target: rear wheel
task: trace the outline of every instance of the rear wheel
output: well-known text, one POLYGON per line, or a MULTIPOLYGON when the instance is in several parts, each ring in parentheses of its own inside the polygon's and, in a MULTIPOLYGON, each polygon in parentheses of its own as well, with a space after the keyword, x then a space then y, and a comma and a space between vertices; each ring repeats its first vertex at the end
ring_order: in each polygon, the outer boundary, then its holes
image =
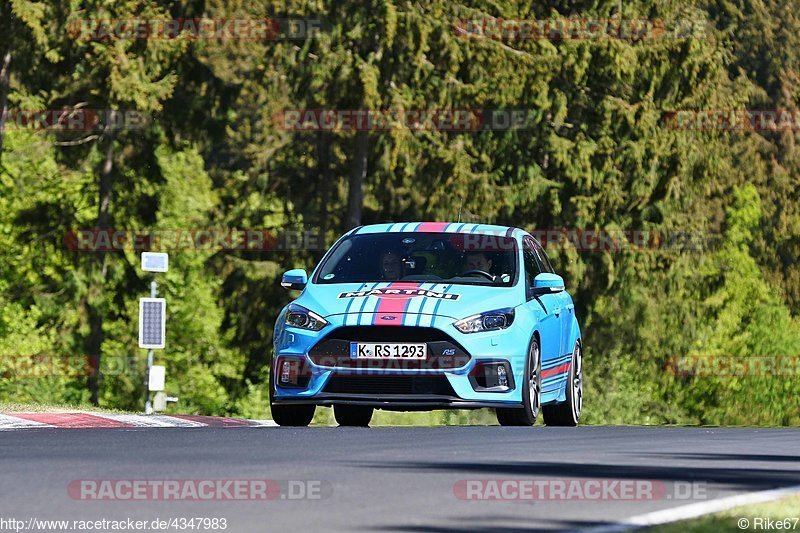
POLYGON ((333 407, 335 419, 340 426, 350 426, 365 427, 369 426, 373 413, 374 407, 355 405, 349 405, 335 404, 333 407))
POLYGON ((274 404, 274 391, 273 372, 270 372, 269 387, 269 396, 271 412, 273 421, 281 426, 308 426, 312 420, 315 413, 316 406, 312 404, 310 405, 303 404, 293 405, 278 405, 274 404))
POLYGON ((551 426, 576 426, 580 419, 582 409, 583 395, 582 366, 582 352, 580 343, 576 342, 573 351, 569 374, 566 386, 566 401, 559 404, 547 405, 543 406, 543 413, 545 424, 551 426))
POLYGON ((531 341, 528 358, 525 367, 525 375, 528 379, 526 385, 522 390, 523 402, 523 408, 509 409, 500 408, 496 409, 497 420, 501 426, 530 426, 534 425, 538 416, 541 404, 541 393, 540 350, 538 338, 534 337, 531 341))

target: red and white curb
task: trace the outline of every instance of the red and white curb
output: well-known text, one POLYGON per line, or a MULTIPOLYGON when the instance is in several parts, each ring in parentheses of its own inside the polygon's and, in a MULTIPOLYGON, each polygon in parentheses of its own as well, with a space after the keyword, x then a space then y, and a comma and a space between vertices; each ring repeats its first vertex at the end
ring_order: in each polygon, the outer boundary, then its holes
POLYGON ((273 427, 278 425, 273 420, 253 420, 223 417, 184 415, 136 415, 75 412, 73 413, 24 413, 0 414, 0 431, 48 428, 197 428, 205 427, 220 428, 254 427, 273 427))

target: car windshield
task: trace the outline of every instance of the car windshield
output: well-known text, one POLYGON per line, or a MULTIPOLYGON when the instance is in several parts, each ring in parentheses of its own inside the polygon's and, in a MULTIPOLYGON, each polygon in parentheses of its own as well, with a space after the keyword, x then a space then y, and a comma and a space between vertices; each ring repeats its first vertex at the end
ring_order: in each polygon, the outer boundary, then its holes
POLYGON ((517 264, 517 249, 515 240, 511 237, 481 234, 435 233, 383 233, 356 235, 347 238, 335 246, 320 268, 315 281, 322 284, 391 281, 432 282, 510 286, 516 280, 517 264))

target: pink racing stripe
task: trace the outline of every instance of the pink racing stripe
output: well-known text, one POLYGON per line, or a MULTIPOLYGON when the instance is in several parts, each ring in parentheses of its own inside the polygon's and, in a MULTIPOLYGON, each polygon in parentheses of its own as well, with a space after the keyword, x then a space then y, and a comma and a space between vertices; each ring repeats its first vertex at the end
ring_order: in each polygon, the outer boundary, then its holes
MULTIPOLYGON (((411 301, 411 297, 403 298, 393 298, 381 297, 375 310, 373 325, 399 326, 403 325, 405 313, 411 301)), ((421 287, 421 283, 392 283, 386 288, 399 289, 417 289, 421 287)))
POLYGON ((544 370, 542 370, 542 379, 543 379, 559 374, 569 371, 570 363, 566 363, 559 366, 544 370))
POLYGON ((414 231, 419 232, 429 232, 434 233, 443 232, 445 228, 450 223, 438 222, 425 222, 420 224, 418 228, 414 231))
POLYGON ((14 417, 50 425, 60 428, 119 428, 136 427, 135 425, 120 421, 93 415, 84 413, 26 413, 24 414, 13 414, 14 417))

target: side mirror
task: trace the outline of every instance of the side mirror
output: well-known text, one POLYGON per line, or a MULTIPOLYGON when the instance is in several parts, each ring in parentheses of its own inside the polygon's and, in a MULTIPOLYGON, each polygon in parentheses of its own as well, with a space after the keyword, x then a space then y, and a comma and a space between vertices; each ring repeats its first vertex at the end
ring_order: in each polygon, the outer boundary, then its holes
POLYGON ((565 282, 561 276, 551 273, 539 273, 534 279, 534 285, 532 289, 532 296, 540 296, 546 294, 557 293, 565 290, 565 282))
POLYGON ((287 271, 283 274, 281 284, 282 287, 290 290, 302 290, 306 285, 308 281, 308 277, 306 271, 303 269, 294 269, 287 271))

